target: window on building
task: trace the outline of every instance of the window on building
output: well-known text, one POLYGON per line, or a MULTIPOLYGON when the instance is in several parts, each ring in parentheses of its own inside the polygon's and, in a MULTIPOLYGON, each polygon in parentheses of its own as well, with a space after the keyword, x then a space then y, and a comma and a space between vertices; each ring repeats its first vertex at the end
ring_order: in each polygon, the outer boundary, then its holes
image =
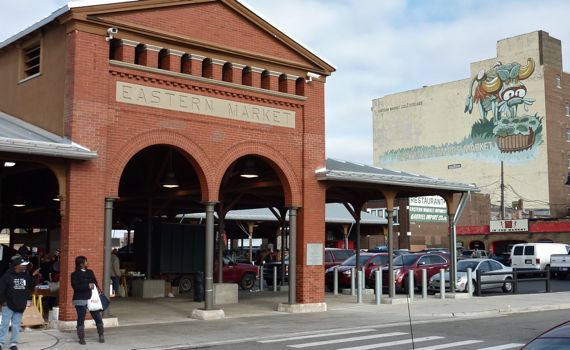
POLYGON ((252 72, 250 67, 245 67, 242 72, 242 85, 248 86, 252 86, 252 72))
POLYGON ((118 51, 121 46, 121 40, 119 39, 114 38, 112 39, 111 39, 109 47, 109 59, 112 60, 117 60, 118 56, 118 51))
POLYGON ((555 85, 557 88, 561 88, 561 79, 560 75, 556 75, 555 80, 555 85))
POLYGON ((304 96, 305 92, 305 79, 301 77, 296 80, 296 89, 295 94, 300 96, 304 96))
POLYGON ((285 74, 281 74, 279 77, 279 84, 278 82, 279 87, 279 91, 282 92, 287 93, 287 75, 285 74))
POLYGON ((166 66, 167 59, 169 54, 167 49, 162 49, 159 51, 158 60, 158 68, 161 69, 165 69, 169 68, 166 66))
POLYGON ((570 117, 570 103, 566 103, 565 108, 565 116, 566 116, 570 117))
POLYGON ((261 88, 264 89, 270 89, 270 74, 268 70, 264 70, 261 75, 261 88))
POLYGON ((22 51, 23 74, 22 78, 24 79, 40 74, 41 56, 41 44, 38 42, 36 42, 23 48, 22 51))
POLYGON ((211 59, 209 58, 207 58, 203 60, 202 65, 202 77, 212 79, 213 77, 213 63, 211 59))
POLYGON ((233 68, 231 63, 229 62, 227 62, 223 65, 222 70, 222 80, 226 82, 233 82, 233 68))
POLYGON ((570 129, 567 129, 567 142, 570 142, 570 129))
POLYGON ((142 57, 145 52, 145 45, 143 44, 138 44, 135 49, 135 62, 133 63, 140 65, 142 60, 142 57))

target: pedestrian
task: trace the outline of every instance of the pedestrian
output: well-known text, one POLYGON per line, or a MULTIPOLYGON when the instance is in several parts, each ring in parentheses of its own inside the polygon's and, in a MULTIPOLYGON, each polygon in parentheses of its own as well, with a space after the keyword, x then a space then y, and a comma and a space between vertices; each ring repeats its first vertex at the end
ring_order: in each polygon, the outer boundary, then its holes
MULTIPOLYGON (((92 295, 93 288, 96 288, 101 291, 94 274, 92 270, 88 269, 88 262, 86 256, 77 256, 75 259, 75 270, 71 275, 71 284, 74 292, 73 295, 73 304, 75 307, 77 314, 77 333, 79 340, 79 344, 85 345, 85 331, 84 324, 88 301, 92 295)), ((99 342, 104 344, 104 330, 101 313, 101 310, 96 311, 89 311, 96 325, 99 337, 99 342)))
MULTIPOLYGON (((12 327, 12 333, 10 350, 17 350, 18 339, 23 313, 28 305, 31 294, 35 287, 34 277, 27 273, 26 269, 29 262, 19 256, 12 258, 11 266, 9 270, 4 274, 0 280, 0 301, 2 305, 2 319, 0 325, 0 350, 2 349, 9 326, 11 321, 12 327)), ((37 269, 35 274, 40 273, 37 269)))
POLYGON ((115 296, 119 294, 119 284, 121 276, 120 265, 120 260, 118 256, 118 252, 116 248, 112 250, 111 259, 111 276, 113 291, 113 293, 115 296))

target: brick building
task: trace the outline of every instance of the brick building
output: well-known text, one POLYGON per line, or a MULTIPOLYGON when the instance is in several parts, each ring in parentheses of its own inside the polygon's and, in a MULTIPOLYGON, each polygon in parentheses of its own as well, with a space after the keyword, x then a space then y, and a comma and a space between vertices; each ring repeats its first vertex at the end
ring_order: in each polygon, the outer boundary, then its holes
MULTIPOLYGON (((134 222, 170 218, 181 213, 206 212, 210 221, 208 228, 213 229, 212 211, 274 206, 297 213, 297 241, 323 244, 325 189, 315 179, 314 170, 324 166, 324 85, 333 67, 283 33, 238 1, 153 0, 137 1, 74 1, 0 44, 0 110, 4 129, 19 135, 3 135, 0 157, 8 165, 2 169, 2 227, 14 233, 34 233, 37 227, 48 228, 40 233, 52 244, 46 251, 61 247, 60 320, 72 320, 75 316, 71 303, 72 292, 68 278, 77 255, 87 256, 99 279, 103 281, 104 246, 111 227, 126 228, 134 222), (258 172, 253 179, 244 177, 242 170, 249 167, 258 172), (167 189, 166 180, 177 180, 167 189), (17 198, 27 202, 18 208, 17 198)), ((324 299, 322 266, 307 266, 301 258, 296 269, 299 278, 295 298, 301 304, 321 303, 324 299)), ((206 249, 213 248, 213 242, 206 241, 206 249)), ((303 247, 297 254, 304 256, 303 247)))
MULTIPOLYGON (((476 241, 479 247, 489 249, 494 240, 489 228, 490 221, 501 219, 501 164, 503 164, 505 219, 525 219, 542 218, 551 220, 567 217, 569 205, 568 197, 570 193, 567 184, 570 166, 570 75, 562 70, 562 43, 542 30, 497 41, 497 57, 472 63, 470 78, 440 84, 385 96, 372 101, 374 130, 374 164, 469 183, 475 183, 482 190, 465 209, 473 215, 464 214, 458 226, 465 226, 465 230, 458 229, 459 235, 482 231, 474 227, 487 227, 486 236, 466 236, 462 239, 467 247, 476 241)), ((446 236, 445 226, 434 221, 419 222, 409 218, 404 220, 403 232, 412 232, 412 245, 435 246, 444 241, 436 235, 446 236)), ((555 225, 558 229, 543 228, 554 235, 554 241, 567 241, 565 225, 555 225)), ((540 240, 542 235, 529 232, 524 240, 540 240)), ((509 237, 497 236, 496 241, 506 241, 509 237)), ((408 202, 403 202, 400 208, 411 206, 408 202)), ((521 240, 515 235, 512 240, 521 240)))

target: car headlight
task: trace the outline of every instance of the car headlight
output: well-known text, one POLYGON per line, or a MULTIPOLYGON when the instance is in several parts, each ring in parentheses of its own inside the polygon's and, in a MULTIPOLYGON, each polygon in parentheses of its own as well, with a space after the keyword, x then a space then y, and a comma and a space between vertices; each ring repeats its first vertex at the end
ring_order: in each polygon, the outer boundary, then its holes
POLYGON ((347 276, 350 276, 351 274, 351 270, 346 270, 341 273, 347 276))

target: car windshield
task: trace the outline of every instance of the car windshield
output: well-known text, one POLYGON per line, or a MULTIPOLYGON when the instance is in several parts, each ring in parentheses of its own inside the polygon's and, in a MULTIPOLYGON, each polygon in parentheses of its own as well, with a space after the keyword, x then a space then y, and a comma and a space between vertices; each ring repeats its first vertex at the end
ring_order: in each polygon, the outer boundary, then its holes
MULTIPOLYGON (((356 266, 356 255, 353 255, 342 263, 341 265, 346 266, 356 266)), ((360 258, 360 263, 361 265, 366 264, 371 257, 371 255, 361 255, 360 258)))
POLYGON ((477 261, 459 261, 457 264, 457 271, 462 272, 468 272, 466 271, 470 268, 473 271, 475 271, 476 267, 477 267, 478 263, 477 261))
POLYGON ((334 250, 332 251, 331 251, 337 261, 343 261, 355 254, 355 252, 351 250, 334 250))
POLYGON ((401 266, 409 266, 413 264, 416 260, 417 256, 415 255, 400 255, 394 259, 394 265, 401 266))
POLYGON ((525 350, 570 350, 570 343, 568 338, 540 338, 535 340, 526 346, 525 350))

